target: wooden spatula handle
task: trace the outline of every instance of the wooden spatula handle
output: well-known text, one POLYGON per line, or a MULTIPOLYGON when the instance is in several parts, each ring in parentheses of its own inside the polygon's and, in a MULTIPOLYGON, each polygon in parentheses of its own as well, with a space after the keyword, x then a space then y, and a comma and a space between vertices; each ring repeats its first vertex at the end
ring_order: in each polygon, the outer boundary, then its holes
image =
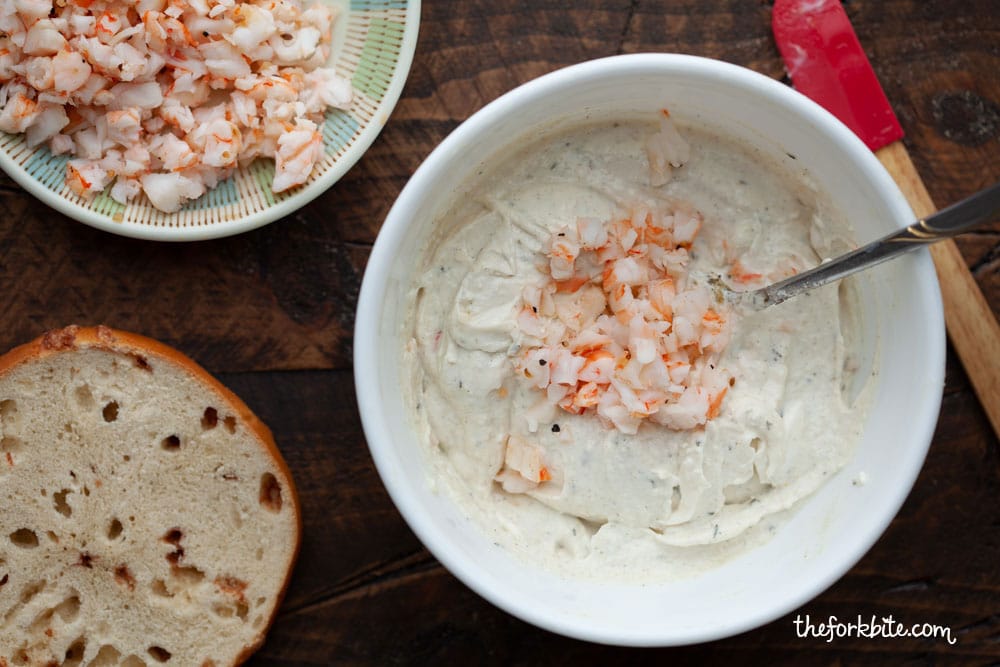
MULTIPOLYGON (((954 241, 948 240, 930 246, 940 285, 948 334, 996 434, 1000 437, 1000 326, 954 241)), ((898 140, 877 151, 876 155, 897 183, 918 218, 932 214, 936 209, 902 142, 898 140)))

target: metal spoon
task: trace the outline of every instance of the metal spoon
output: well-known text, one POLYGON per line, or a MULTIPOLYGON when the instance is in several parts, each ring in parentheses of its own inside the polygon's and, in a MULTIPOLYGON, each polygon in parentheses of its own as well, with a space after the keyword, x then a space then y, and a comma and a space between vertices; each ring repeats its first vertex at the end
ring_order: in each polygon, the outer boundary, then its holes
POLYGON ((731 302, 749 306, 757 310, 778 304, 794 296, 868 268, 923 246, 955 236, 1000 217, 1000 182, 936 213, 853 251, 822 263, 814 268, 768 286, 747 292, 737 292, 724 288, 726 298, 731 302))

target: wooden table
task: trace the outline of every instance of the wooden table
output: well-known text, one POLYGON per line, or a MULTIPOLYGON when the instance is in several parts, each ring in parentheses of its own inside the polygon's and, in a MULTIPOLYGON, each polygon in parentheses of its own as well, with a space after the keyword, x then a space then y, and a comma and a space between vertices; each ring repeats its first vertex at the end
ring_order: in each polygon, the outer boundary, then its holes
MULTIPOLYGON (((367 254, 389 207, 410 175, 432 148, 472 112, 522 82, 571 63, 618 53, 676 51, 721 58, 781 79, 784 72, 769 30, 770 3, 760 0, 536 0, 467 0, 463 2, 426 2, 414 65, 398 108, 369 152, 335 187, 298 213, 265 228, 233 238, 181 246, 117 238, 63 218, 0 176, 0 283, 3 287, 1 349, 26 341, 48 328, 74 323, 102 323, 156 337, 188 353, 229 385, 271 426, 299 484, 306 528, 300 560, 277 623, 252 664, 411 663, 450 664, 568 664, 641 659, 687 663, 758 659, 769 664, 801 664, 808 650, 816 661, 935 663, 947 656, 982 663, 1000 660, 1000 450, 961 367, 950 350, 941 419, 925 467, 903 509, 879 542, 848 575, 798 611, 820 618, 892 613, 898 620, 949 625, 960 641, 842 639, 831 643, 795 637, 792 614, 760 629, 707 645, 654 652, 602 647, 551 635, 501 612, 462 586, 425 551, 393 507, 368 456, 355 403, 351 363, 353 314, 367 254)), ((946 205, 1000 179, 1000 8, 995 0, 848 0, 846 8, 908 135, 906 143, 936 203, 946 205)), ((992 308, 1000 312, 1000 225, 958 240, 992 308)))

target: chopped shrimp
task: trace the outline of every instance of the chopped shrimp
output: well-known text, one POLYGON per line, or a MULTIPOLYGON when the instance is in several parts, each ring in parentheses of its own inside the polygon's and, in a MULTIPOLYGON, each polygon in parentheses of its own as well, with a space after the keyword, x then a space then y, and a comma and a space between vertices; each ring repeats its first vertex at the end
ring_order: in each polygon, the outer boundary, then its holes
POLYGON ((85 84, 93 69, 78 52, 62 51, 53 56, 53 86, 55 90, 65 92, 73 92, 85 84))
POLYGON ((707 287, 692 283, 686 271, 688 251, 701 225, 701 215, 679 204, 669 211, 637 208, 630 215, 603 222, 581 218, 575 227, 559 228, 545 247, 548 260, 546 283, 525 288, 517 324, 523 338, 515 369, 536 390, 544 390, 547 402, 573 414, 593 413, 610 428, 633 434, 645 420, 677 430, 700 428, 721 413, 730 376, 719 368, 719 358, 729 340, 729 312, 715 304, 707 287), (555 314, 544 312, 547 299, 555 303, 555 314))
MULTIPOLYGON (((52 0, 14 0, 13 3, 14 10, 24 19, 30 22, 48 17, 52 9, 52 0)), ((6 5, 4 10, 7 11, 6 5)))
POLYGON ((43 19, 36 22, 28 29, 22 50, 25 55, 38 56, 50 56, 66 49, 67 43, 66 39, 49 19, 43 19))
POLYGON ((48 106, 37 116, 26 132, 26 141, 29 146, 35 146, 49 140, 60 132, 70 122, 64 108, 56 106, 48 106))
POLYGON ((140 178, 142 189, 153 204, 162 211, 173 212, 179 210, 184 201, 196 198, 205 192, 205 186, 195 179, 185 176, 180 173, 149 173, 140 178))
POLYGON ((659 131, 649 137, 646 143, 646 150, 650 171, 650 184, 654 186, 662 186, 672 179, 672 168, 680 167, 690 159, 690 147, 677 130, 670 117, 669 110, 663 109, 661 114, 659 131))
MULTIPOLYGON (((280 192, 306 182, 324 153, 321 125, 329 107, 348 109, 353 102, 352 85, 326 66, 337 12, 320 4, 309 8, 300 0, 62 0, 0 0, 0 117, 0 131, 25 134, 29 145, 46 144, 54 154, 71 154, 66 174, 67 184, 77 194, 88 197, 109 186, 116 201, 130 202, 143 193, 158 209, 174 211, 258 157, 276 159, 273 191, 280 192)), ((559 327, 547 327, 548 336, 560 333, 559 327)))
POLYGON ((92 161, 82 160, 71 160, 67 166, 68 170, 67 185, 78 195, 88 197, 101 190, 110 182, 111 176, 108 171, 92 161))
POLYGON ((281 192, 305 181, 314 164, 323 155, 322 135, 316 130, 316 126, 308 121, 300 121, 299 125, 292 130, 281 135, 278 141, 278 150, 275 157, 276 169, 272 189, 276 192, 281 192))
POLYGON ((4 100, 4 96, 0 95, 0 102, 3 102, 0 111, 0 130, 11 133, 25 132, 41 113, 41 109, 32 99, 18 92, 4 100))
POLYGON ((495 477, 505 491, 512 493, 523 493, 538 487, 538 485, 552 480, 552 475, 545 463, 542 449, 514 435, 509 435, 506 441, 503 465, 495 477))
POLYGON ((54 81, 54 77, 53 60, 48 57, 34 57, 25 61, 24 66, 24 77, 29 86, 38 91, 45 91, 53 87, 54 81))

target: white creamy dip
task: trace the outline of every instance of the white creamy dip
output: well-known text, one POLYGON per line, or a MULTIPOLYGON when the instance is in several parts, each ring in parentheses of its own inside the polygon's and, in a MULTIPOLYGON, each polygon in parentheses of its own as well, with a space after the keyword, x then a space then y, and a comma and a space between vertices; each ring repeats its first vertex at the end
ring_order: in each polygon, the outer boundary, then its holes
POLYGON ((579 126, 547 136, 481 174, 438 225, 443 231, 425 254, 415 279, 402 356, 407 399, 426 454, 431 485, 450 495, 490 539, 530 562, 568 576, 604 580, 653 580, 685 576, 712 566, 766 538, 783 512, 811 493, 850 459, 863 426, 868 400, 848 401, 851 372, 858 364, 844 342, 858 339, 846 287, 829 286, 758 313, 734 313, 731 340, 719 360, 735 379, 717 416, 700 429, 680 431, 644 422, 633 436, 608 427, 592 414, 575 415, 555 408, 536 426, 524 414, 539 402, 539 393, 514 374, 514 359, 523 341, 516 319, 524 287, 543 281, 544 245, 555 231, 583 217, 609 219, 627 207, 662 205, 664 201, 685 201, 699 210, 705 222, 691 249, 691 276, 730 276, 734 270, 767 278, 810 267, 853 246, 850 229, 802 174, 793 174, 751 149, 701 129, 681 128, 691 148, 690 160, 664 186, 652 187, 644 144, 657 127, 654 121, 579 126), (521 494, 506 493, 494 479, 504 462, 505 441, 513 435, 540 448, 555 480, 521 494))

